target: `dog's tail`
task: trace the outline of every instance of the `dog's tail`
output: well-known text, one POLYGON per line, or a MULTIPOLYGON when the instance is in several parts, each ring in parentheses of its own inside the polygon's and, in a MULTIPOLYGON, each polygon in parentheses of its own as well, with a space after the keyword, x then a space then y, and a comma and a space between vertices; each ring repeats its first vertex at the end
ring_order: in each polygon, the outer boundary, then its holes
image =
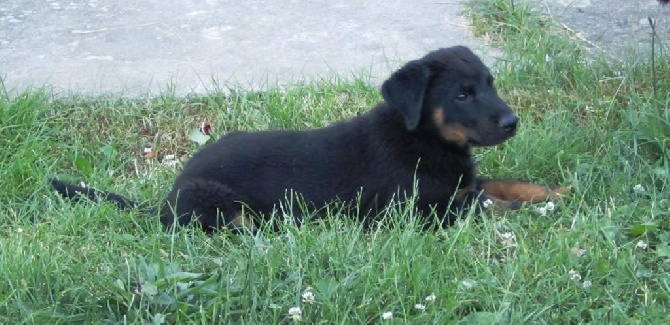
POLYGON ((102 200, 114 203, 120 210, 138 209, 145 213, 155 213, 157 210, 117 194, 109 192, 69 184, 55 179, 51 179, 51 184, 59 194, 66 198, 75 199, 86 198, 95 201, 102 200))

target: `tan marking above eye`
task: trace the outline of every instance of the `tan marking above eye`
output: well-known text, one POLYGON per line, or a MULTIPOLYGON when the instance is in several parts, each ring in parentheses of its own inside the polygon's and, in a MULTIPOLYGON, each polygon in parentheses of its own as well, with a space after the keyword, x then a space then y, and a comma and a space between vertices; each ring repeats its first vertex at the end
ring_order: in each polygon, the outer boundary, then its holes
POLYGON ((470 95, 474 94, 475 91, 475 87, 471 85, 465 85, 460 89, 462 89, 461 91, 466 93, 466 94, 470 95))

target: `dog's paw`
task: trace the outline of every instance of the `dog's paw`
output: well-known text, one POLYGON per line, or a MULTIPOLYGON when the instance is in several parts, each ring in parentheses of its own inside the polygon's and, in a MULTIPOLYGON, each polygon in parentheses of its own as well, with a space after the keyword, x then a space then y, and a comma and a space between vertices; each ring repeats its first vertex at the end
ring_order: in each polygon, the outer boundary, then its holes
POLYGON ((498 199, 494 197, 487 196, 483 195, 479 200, 478 205, 481 210, 488 210, 496 212, 501 212, 513 210, 519 210, 524 206, 524 202, 518 201, 507 201, 498 199))
POLYGON ((570 185, 562 186, 555 186, 551 187, 551 192, 549 197, 552 198, 558 198, 562 197, 573 190, 573 185, 569 184, 570 185))

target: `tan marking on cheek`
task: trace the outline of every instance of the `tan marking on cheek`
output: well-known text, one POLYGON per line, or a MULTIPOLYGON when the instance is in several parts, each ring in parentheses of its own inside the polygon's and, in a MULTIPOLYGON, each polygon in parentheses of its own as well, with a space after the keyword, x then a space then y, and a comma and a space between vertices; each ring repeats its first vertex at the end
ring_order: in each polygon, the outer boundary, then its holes
POLYGON ((433 112, 433 121, 435 125, 438 129, 442 138, 448 142, 453 143, 459 146, 463 147, 467 146, 468 140, 477 140, 479 139, 474 132, 461 124, 457 123, 448 123, 448 124, 444 122, 444 109, 441 107, 437 107, 433 112))
POLYGON ((444 125, 444 109, 441 107, 437 107, 433 112, 433 120, 436 126, 440 127, 440 126, 444 125))
POLYGON ((466 146, 468 139, 468 130, 460 124, 453 123, 455 124, 449 124, 440 126, 440 133, 443 138, 447 141, 458 145, 462 147, 466 146))

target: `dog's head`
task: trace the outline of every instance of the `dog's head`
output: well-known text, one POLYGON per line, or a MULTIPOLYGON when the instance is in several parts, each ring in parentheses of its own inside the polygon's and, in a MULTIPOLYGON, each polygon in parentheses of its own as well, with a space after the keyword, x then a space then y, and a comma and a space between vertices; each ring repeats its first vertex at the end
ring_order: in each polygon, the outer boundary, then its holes
POLYGON ((498 95, 493 83, 493 76, 481 60, 466 47, 456 46, 431 52, 422 58, 408 63, 392 75, 382 86, 382 94, 386 103, 400 113, 404 119, 407 130, 411 132, 421 131, 432 132, 447 142, 461 147, 476 146, 492 146, 507 140, 515 134, 518 121, 517 115, 498 95))

